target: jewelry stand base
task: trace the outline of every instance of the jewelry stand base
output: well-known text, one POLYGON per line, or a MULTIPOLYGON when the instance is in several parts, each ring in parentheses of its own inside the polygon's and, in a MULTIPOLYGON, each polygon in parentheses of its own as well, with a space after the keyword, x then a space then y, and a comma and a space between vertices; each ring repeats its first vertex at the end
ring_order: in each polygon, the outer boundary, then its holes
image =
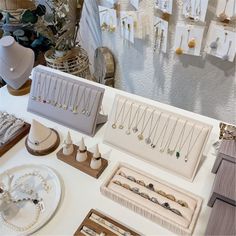
POLYGON ((87 158, 84 162, 80 162, 76 161, 76 156, 78 148, 78 146, 74 145, 74 150, 72 154, 67 156, 66 157, 63 153, 63 149, 60 150, 57 154, 57 158, 62 161, 72 166, 89 175, 97 179, 98 179, 108 165, 108 161, 106 159, 102 158, 102 163, 101 167, 97 170, 91 169, 90 164, 91 160, 94 154, 88 151, 87 152, 88 157, 87 158))
POLYGON ((126 232, 128 232, 131 234, 129 235, 138 236, 140 235, 119 223, 106 216, 99 212, 93 209, 90 210, 90 211, 75 233, 74 232, 74 236, 82 236, 85 234, 81 233, 81 231, 83 228, 85 226, 89 228, 94 230, 99 236, 101 233, 105 233, 105 235, 107 235, 114 236, 118 234, 114 233, 107 228, 106 228, 99 224, 95 222, 90 219, 91 215, 94 214, 108 222, 114 226, 119 228, 126 232))
POLYGON ((8 91, 11 95, 16 96, 22 96, 27 94, 30 93, 31 83, 32 81, 31 80, 27 80, 27 81, 22 87, 18 89, 14 89, 8 85, 7 86, 8 91))
POLYGON ((57 131, 53 129, 50 129, 55 132, 57 137, 55 144, 53 144, 50 148, 43 150, 39 150, 41 151, 31 149, 28 145, 28 137, 26 138, 25 143, 26 148, 29 153, 35 156, 43 156, 47 155, 51 153, 57 149, 60 143, 60 139, 59 135, 57 131))
POLYGON ((16 133, 10 140, 1 146, 0 144, 0 157, 4 154, 9 150, 16 144, 24 137, 29 133, 30 127, 31 125, 27 123, 25 123, 23 127, 19 130, 16 133))

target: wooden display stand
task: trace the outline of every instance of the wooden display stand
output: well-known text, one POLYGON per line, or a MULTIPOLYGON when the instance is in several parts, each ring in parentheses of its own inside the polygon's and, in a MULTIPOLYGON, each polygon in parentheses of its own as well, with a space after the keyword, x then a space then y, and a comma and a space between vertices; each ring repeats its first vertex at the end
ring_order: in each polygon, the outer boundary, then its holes
POLYGON ((74 236, 81 236, 85 235, 81 233, 82 228, 85 226, 95 231, 96 231, 97 234, 105 233, 105 235, 114 236, 120 234, 116 234, 112 232, 106 228, 98 224, 90 219, 90 218, 93 213, 117 227, 125 231, 131 233, 129 234, 133 236, 137 236, 140 235, 119 223, 104 215, 97 211, 93 209, 88 213, 88 214, 75 233, 74 236))
POLYGON ((57 149, 60 143, 60 139, 59 135, 57 131, 53 129, 50 130, 53 130, 56 134, 57 138, 55 143, 50 147, 47 149, 39 151, 31 149, 28 145, 28 137, 25 141, 25 144, 27 151, 31 154, 35 156, 43 156, 47 155, 51 153, 57 149))
POLYGON ((88 151, 87 152, 88 157, 85 162, 80 162, 76 161, 76 156, 78 148, 78 146, 74 145, 74 150, 72 154, 68 156, 65 156, 63 153, 63 149, 60 150, 57 154, 57 158, 62 161, 72 166, 89 175, 97 179, 98 179, 108 165, 108 161, 106 159, 102 158, 102 166, 97 170, 91 169, 90 164, 91 160, 94 154, 88 151))
POLYGON ((17 131, 15 135, 8 141, 4 144, 1 146, 0 144, 0 157, 4 154, 9 150, 24 137, 29 133, 30 127, 31 125, 27 123, 25 123, 23 127, 17 131))
POLYGON ((30 93, 31 86, 31 82, 33 81, 29 80, 22 86, 22 87, 18 89, 14 89, 8 85, 7 86, 8 91, 11 95, 16 96, 22 96, 27 94, 30 93))

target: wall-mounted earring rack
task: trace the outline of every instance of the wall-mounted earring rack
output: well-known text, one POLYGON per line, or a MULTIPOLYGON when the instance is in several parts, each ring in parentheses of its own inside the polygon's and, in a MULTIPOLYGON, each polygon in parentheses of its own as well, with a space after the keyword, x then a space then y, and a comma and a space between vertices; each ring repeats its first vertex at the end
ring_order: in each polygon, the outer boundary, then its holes
POLYGON ((32 84, 28 106, 28 111, 47 118, 64 125, 68 127, 86 134, 92 136, 95 134, 97 125, 105 123, 107 120, 107 116, 100 114, 100 110, 102 102, 103 96, 105 90, 92 84, 87 83, 82 79, 75 76, 64 73, 59 74, 57 70, 42 66, 38 66, 33 70, 32 77, 33 82, 32 84))

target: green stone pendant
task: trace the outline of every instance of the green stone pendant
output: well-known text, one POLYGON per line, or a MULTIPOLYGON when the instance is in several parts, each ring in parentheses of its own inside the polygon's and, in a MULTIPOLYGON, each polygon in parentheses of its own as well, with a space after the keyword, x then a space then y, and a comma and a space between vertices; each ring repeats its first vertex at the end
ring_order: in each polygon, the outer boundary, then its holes
POLYGON ((176 154, 177 160, 180 156, 180 152, 176 152, 176 154))

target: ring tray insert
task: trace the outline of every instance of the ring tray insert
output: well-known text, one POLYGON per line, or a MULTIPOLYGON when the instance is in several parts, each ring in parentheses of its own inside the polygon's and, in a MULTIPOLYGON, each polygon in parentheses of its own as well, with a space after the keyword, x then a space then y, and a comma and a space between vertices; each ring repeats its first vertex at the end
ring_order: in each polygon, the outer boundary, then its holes
POLYGON ((198 196, 162 180, 136 169, 133 167, 126 164, 120 163, 102 185, 100 189, 102 194, 114 201, 126 207, 139 214, 179 235, 192 235, 196 223, 199 215, 203 199, 198 196), (127 189, 127 185, 134 189, 138 189, 140 194, 137 194, 137 190, 133 191, 127 189), (170 208, 168 209, 160 205, 161 204, 168 204, 170 208), (125 185, 123 186, 117 185, 114 181, 118 181, 125 185), (153 197, 158 200, 159 204, 152 202, 153 197), (150 190, 147 186, 152 184, 153 190, 150 190), (138 182, 141 181, 147 185, 146 187, 138 182), (185 202, 185 206, 181 205, 179 201, 185 202), (176 214, 176 211, 180 211, 181 215, 176 214), (125 173, 126 177, 122 176, 121 173, 125 173), (144 196, 148 194, 149 199, 144 196), (133 181, 134 177, 137 181, 133 181), (173 195, 175 199, 173 201, 173 195))
MULTIPOLYGON (((85 225, 87 227, 90 229, 94 230, 96 233, 101 234, 102 232, 106 234, 104 235, 114 236, 119 235, 121 234, 116 234, 114 230, 109 229, 109 227, 105 226, 92 220, 91 217, 94 214, 99 217, 103 219, 113 225, 113 226, 118 228, 123 231, 128 232, 133 236, 140 236, 137 233, 129 229, 121 224, 97 211, 98 210, 91 209, 90 211, 75 233, 74 232, 74 236, 82 236, 84 235, 81 231, 85 225)), ((126 235, 128 236, 128 234, 126 235)))
POLYGON ((106 123, 108 116, 100 114, 100 110, 105 89, 86 82, 84 79, 62 72, 43 66, 37 66, 32 73, 32 83, 30 95, 28 103, 28 111, 56 122, 73 129, 91 136, 95 135, 97 125, 100 124, 106 123))
POLYGON ((0 145, 0 157, 2 156, 8 151, 23 138, 29 133, 30 127, 31 125, 25 122, 24 126, 22 127, 16 132, 12 138, 2 145, 0 145))
POLYGON ((78 146, 74 145, 74 150, 72 154, 67 156, 63 154, 63 149, 60 150, 57 154, 57 158, 62 161, 72 166, 89 175, 93 177, 98 179, 108 165, 108 161, 106 159, 102 158, 101 157, 102 164, 100 168, 96 170, 95 170, 90 167, 90 163, 93 156, 93 153, 92 153, 88 151, 87 152, 88 157, 87 158, 84 162, 79 162, 76 160, 76 156, 78 148, 78 146))

